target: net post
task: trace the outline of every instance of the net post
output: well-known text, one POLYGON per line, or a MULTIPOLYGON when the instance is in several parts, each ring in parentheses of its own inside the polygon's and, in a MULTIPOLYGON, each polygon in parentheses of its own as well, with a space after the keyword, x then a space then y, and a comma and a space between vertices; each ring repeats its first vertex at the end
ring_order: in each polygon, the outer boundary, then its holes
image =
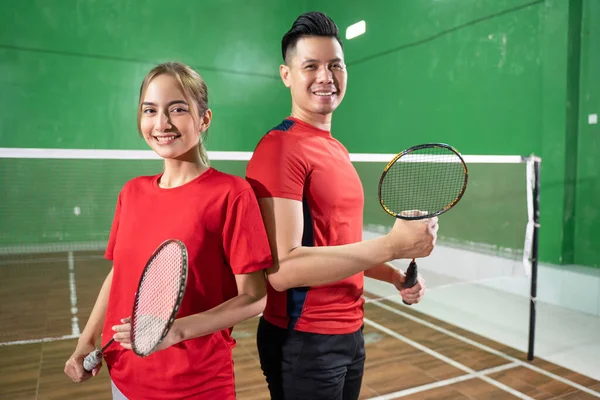
POLYGON ((533 236, 531 246, 531 277, 530 300, 529 342, 528 343, 528 353, 527 357, 528 361, 532 361, 534 357, 535 329, 536 323, 536 310, 537 288, 538 256, 539 213, 540 187, 539 183, 540 173, 540 164, 541 160, 538 158, 533 158, 533 176, 534 180, 533 185, 533 220, 534 224, 533 229, 533 236))

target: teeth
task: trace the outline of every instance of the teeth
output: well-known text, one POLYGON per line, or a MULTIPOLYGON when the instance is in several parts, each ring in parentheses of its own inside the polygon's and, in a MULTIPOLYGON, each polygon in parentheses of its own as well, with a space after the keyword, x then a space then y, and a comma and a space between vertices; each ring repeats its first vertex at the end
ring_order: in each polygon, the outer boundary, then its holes
POLYGON ((315 92, 313 93, 319 96, 329 96, 333 94, 332 92, 315 92))
POLYGON ((176 136, 168 136, 164 137, 156 137, 156 139, 160 142, 164 142, 172 140, 176 138, 176 136))

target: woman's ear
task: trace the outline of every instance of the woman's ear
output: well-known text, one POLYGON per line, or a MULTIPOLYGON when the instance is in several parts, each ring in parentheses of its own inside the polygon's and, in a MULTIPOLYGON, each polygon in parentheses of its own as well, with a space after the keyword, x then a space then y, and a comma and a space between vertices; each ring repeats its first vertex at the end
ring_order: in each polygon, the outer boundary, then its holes
POLYGON ((211 109, 207 109, 202 116, 201 121, 200 129, 200 133, 202 133, 206 131, 209 127, 211 123, 212 119, 212 111, 211 109))

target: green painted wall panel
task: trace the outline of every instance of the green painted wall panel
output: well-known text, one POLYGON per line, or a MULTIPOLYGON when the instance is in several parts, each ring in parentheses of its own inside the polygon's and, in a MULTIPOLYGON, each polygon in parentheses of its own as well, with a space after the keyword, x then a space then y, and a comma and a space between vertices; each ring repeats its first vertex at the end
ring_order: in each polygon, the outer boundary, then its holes
POLYGON ((542 99, 541 130, 543 137, 541 155, 543 159, 540 172, 542 184, 540 198, 541 203, 540 254, 541 260, 559 264, 563 262, 562 251, 562 245, 564 240, 565 192, 564 176, 565 172, 566 111, 568 82, 567 77, 568 26, 569 20, 568 2, 560 0, 547 0, 543 6, 542 54, 543 58, 541 75, 542 87, 542 99))
POLYGON ((600 115, 600 79, 597 75, 600 71, 600 2, 593 0, 584 0, 581 37, 581 69, 579 93, 579 130, 575 210, 574 215, 574 263, 579 264, 600 266, 600 157, 600 124, 588 124, 588 117, 593 114, 600 115))
POLYGON ((69 0, 54 1, 36 0, 25 0, 17 2, 2 2, 0 17, 0 37, 3 45, 42 52, 54 52, 89 57, 153 63, 172 58, 183 60, 198 67, 235 71, 240 73, 277 75, 277 65, 267 62, 277 56, 277 52, 270 51, 271 45, 276 45, 283 29, 300 9, 302 2, 293 3, 274 0, 209 0, 197 1, 173 0, 168 2, 155 0, 93 1, 69 0))
POLYGON ((3 89, 0 94, 0 105, 13 111, 0 117, 0 144, 5 147, 144 149, 146 144, 137 138, 136 117, 137 97, 142 78, 157 63, 168 60, 179 60, 195 67, 204 78, 209 88, 209 101, 215 116, 211 131, 210 147, 221 150, 251 150, 273 120, 273 115, 282 115, 289 110, 281 100, 284 96, 278 74, 280 38, 292 19, 301 9, 302 2, 295 6, 276 0, 246 1, 205 1, 201 2, 121 1, 90 2, 70 0, 49 2, 29 0, 0 5, 0 84, 3 89))
POLYGON ((538 2, 506 1, 485 2, 477 1, 453 1, 440 3, 436 1, 402 2, 389 0, 378 2, 377 8, 366 2, 354 7, 341 7, 340 2, 329 2, 327 9, 338 22, 343 34, 348 24, 364 19, 367 25, 367 33, 355 39, 345 41, 345 53, 348 65, 349 83, 347 96, 335 117, 335 132, 353 152, 394 152, 411 145, 429 141, 449 142, 466 154, 528 154, 540 150, 540 72, 541 68, 540 39, 540 8, 538 2))

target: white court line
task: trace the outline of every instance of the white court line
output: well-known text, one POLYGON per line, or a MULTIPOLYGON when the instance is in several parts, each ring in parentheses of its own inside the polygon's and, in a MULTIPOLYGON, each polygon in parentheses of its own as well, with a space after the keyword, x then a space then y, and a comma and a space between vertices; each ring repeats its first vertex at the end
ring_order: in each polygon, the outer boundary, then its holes
POLYGON ((435 382, 428 384, 399 391, 367 399, 370 400, 391 400, 434 389, 477 378, 483 375, 488 375, 514 368, 519 365, 516 363, 511 363, 491 368, 476 372, 477 373, 463 375, 445 380, 435 382))
MULTIPOLYGON (((474 370, 431 349, 400 334, 367 318, 364 318, 364 323, 373 327, 387 334, 412 346, 420 350, 453 366, 454 367, 470 374, 477 374, 477 371, 474 370)), ((534 400, 533 398, 522 393, 510 387, 484 375, 476 377, 518 398, 526 400, 534 400)))
POLYGON ((81 251, 105 251, 107 243, 106 241, 87 241, 85 242, 77 242, 59 243, 57 242, 41 244, 32 244, 28 245, 24 244, 20 245, 12 245, 0 246, 0 255, 7 255, 11 256, 20 255, 30 256, 34 254, 45 253, 64 253, 70 251, 80 252, 81 251))
POLYGON ((70 335, 65 335, 57 337, 50 337, 35 339, 25 340, 21 340, 6 342, 0 342, 0 347, 4 346, 19 345, 31 344, 51 342, 64 340, 75 339, 79 337, 79 335, 68 334, 70 335))
MULTIPOLYGON (((439 289, 445 289, 451 287, 466 285, 471 285, 489 281, 495 281, 499 278, 495 277, 493 278, 487 278, 478 280, 468 281, 464 281, 454 282, 442 285, 436 286, 431 288, 427 286, 427 292, 435 291, 439 289)), ((365 304, 383 301, 388 300, 400 297, 399 293, 395 293, 390 295, 373 298, 369 298, 365 297, 365 304)))
POLYGON ((78 313, 77 302, 76 288, 75 279, 75 273, 73 252, 69 250, 68 255, 69 279, 70 297, 71 305, 71 309, 72 319, 71 317, 72 325, 72 329, 71 334, 74 336, 80 336, 80 331, 77 314, 78 313))
MULTIPOLYGON (((5 346, 51 342, 78 338, 80 335, 80 331, 77 314, 78 313, 77 302, 76 287, 74 262, 75 258, 72 251, 69 251, 67 257, 69 273, 69 285, 71 309, 72 318, 71 319, 72 324, 71 329, 71 334, 55 337, 50 337, 26 340, 21 340, 6 342, 0 342, 0 347, 5 346)), ((56 258, 54 261, 58 261, 56 258)))
MULTIPOLYGON (((461 286, 474 285, 487 282, 492 282, 506 277, 493 277, 491 278, 484 278, 476 280, 468 281, 458 281, 432 287, 427 287, 427 292, 435 291, 440 289, 444 289, 457 286, 461 286)), ((373 298, 369 298, 363 296, 366 304, 376 302, 378 302, 400 297, 399 293, 395 293, 390 295, 373 298)))
POLYGON ((40 351, 40 360, 38 370, 38 375, 37 379, 36 390, 35 399, 37 400, 39 395, 39 390, 42 372, 42 368, 43 362, 44 351, 40 351))
MULTIPOLYGON (((5 266, 23 265, 24 264, 28 265, 31 264, 37 264, 60 263, 64 263, 64 257, 58 257, 54 258, 43 258, 21 259, 16 259, 12 260, 0 261, 0 267, 5 266)), ((103 256, 97 255, 99 256, 77 257, 73 257, 74 260, 106 260, 103 256)))
POLYGON ((521 366, 542 374, 594 396, 600 398, 600 393, 570 380, 528 363, 508 355, 490 347, 477 342, 455 333, 424 320, 401 311, 393 307, 381 303, 374 299, 370 299, 372 304, 413 321, 421 324, 478 348, 505 359, 512 362, 517 363, 521 366))

